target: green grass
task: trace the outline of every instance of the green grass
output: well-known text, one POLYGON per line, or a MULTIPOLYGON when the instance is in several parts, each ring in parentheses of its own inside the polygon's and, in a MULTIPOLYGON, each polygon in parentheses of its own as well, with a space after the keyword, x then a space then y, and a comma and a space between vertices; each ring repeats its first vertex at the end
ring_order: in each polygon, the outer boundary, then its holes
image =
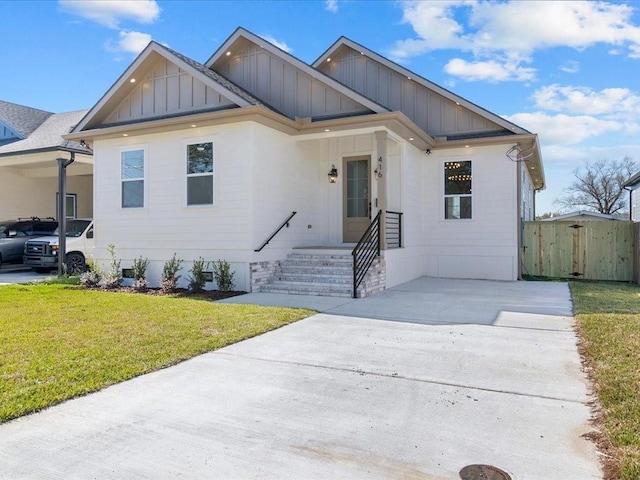
POLYGON ((307 310, 214 303, 203 300, 165 296, 92 291, 75 286, 51 284, 47 285, 16 285, 0 287, 0 410, 0 423, 131 378, 225 346, 295 321, 314 313, 307 310))
POLYGON ((584 353, 592 369, 592 379, 596 387, 604 415, 604 430, 613 447, 615 460, 612 464, 614 471, 610 477, 625 480, 636 480, 640 478, 640 286, 609 282, 589 282, 571 281, 570 286, 574 303, 579 331, 583 342, 584 353))

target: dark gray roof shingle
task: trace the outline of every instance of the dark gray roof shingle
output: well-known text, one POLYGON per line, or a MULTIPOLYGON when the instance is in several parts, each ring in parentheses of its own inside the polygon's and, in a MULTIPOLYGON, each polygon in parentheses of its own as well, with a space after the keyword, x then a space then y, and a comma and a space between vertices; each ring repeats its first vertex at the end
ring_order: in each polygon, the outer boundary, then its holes
POLYGON ((57 114, 50 114, 48 118, 26 138, 24 139, 0 146, 0 156, 4 156, 42 150, 68 149, 87 154, 92 154, 90 150, 76 142, 64 140, 61 135, 69 133, 72 129, 83 117, 87 112, 87 110, 76 111, 57 114))
POLYGON ((37 109, 0 100, 0 120, 23 137, 27 137, 33 132, 46 120, 53 114, 49 112, 37 109))

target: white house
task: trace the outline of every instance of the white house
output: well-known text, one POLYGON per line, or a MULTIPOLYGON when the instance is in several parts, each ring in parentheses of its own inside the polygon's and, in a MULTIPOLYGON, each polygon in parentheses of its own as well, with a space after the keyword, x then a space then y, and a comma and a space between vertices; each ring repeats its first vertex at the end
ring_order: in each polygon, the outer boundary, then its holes
POLYGON ((151 259, 150 281, 157 284, 163 264, 175 253, 186 262, 183 277, 194 258, 223 259, 232 264, 238 289, 341 294, 352 292, 350 279, 341 287, 336 271, 315 284, 297 272, 290 254, 301 264, 315 258, 317 274, 331 255, 351 277, 351 251, 373 221, 377 220, 365 245, 372 245, 379 230, 381 251, 358 295, 423 276, 515 280, 520 276, 520 241, 522 221, 534 219, 534 192, 544 188, 544 175, 537 136, 429 81, 346 38, 341 38, 310 66, 241 27, 234 32, 204 65, 152 41, 66 138, 91 145, 94 153, 94 212, 98 261, 107 261, 107 244, 114 244, 124 267, 140 256, 151 259), (261 249, 264 242, 283 224, 283 228, 261 249))
POLYGON ((67 184, 66 192, 68 217, 91 217, 93 209, 93 162, 90 150, 76 142, 64 140, 61 135, 69 133, 88 111, 80 111, 57 114, 0 100, 0 193, 2 200, 0 204, 0 220, 34 216, 43 217, 56 217, 56 210, 58 186, 58 158, 70 159, 70 154, 74 152, 75 162, 66 168, 67 184))

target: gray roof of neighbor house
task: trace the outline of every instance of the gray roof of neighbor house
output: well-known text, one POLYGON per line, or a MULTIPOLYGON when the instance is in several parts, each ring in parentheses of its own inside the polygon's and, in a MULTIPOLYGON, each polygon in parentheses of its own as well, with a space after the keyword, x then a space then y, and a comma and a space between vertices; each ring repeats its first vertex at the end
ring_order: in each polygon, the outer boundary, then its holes
POLYGON ((612 220, 616 221, 621 220, 627 220, 628 218, 624 215, 618 215, 606 214, 598 212, 582 210, 576 211, 559 215, 555 215, 551 217, 543 219, 542 221, 549 222, 567 220, 577 220, 578 217, 583 219, 604 220, 612 220))
POLYGON ((0 122, 2 122, 18 134, 24 138, 37 129, 53 113, 45 111, 13 103, 0 100, 0 122))
POLYGON ((38 126, 31 131, 26 138, 7 144, 0 146, 0 156, 7 156, 35 152, 51 150, 68 150, 91 155, 92 151, 78 142, 70 141, 63 139, 62 135, 70 132, 73 128, 80 120, 86 114, 87 110, 78 111, 56 114, 49 113, 47 118, 38 126))
POLYGON ((638 173, 634 175, 622 186, 625 187, 634 187, 630 190, 634 190, 640 186, 640 173, 638 173))

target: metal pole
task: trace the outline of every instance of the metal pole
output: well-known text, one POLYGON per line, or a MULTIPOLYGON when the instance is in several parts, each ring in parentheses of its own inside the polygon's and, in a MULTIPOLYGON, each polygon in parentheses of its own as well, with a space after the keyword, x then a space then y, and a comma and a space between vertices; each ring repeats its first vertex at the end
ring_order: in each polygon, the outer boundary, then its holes
POLYGON ((66 175, 66 167, 75 161, 75 153, 71 152, 71 157, 69 160, 61 158, 57 158, 58 166, 58 200, 57 211, 59 236, 58 251, 58 276, 62 276, 65 272, 64 266, 66 259, 66 175))

